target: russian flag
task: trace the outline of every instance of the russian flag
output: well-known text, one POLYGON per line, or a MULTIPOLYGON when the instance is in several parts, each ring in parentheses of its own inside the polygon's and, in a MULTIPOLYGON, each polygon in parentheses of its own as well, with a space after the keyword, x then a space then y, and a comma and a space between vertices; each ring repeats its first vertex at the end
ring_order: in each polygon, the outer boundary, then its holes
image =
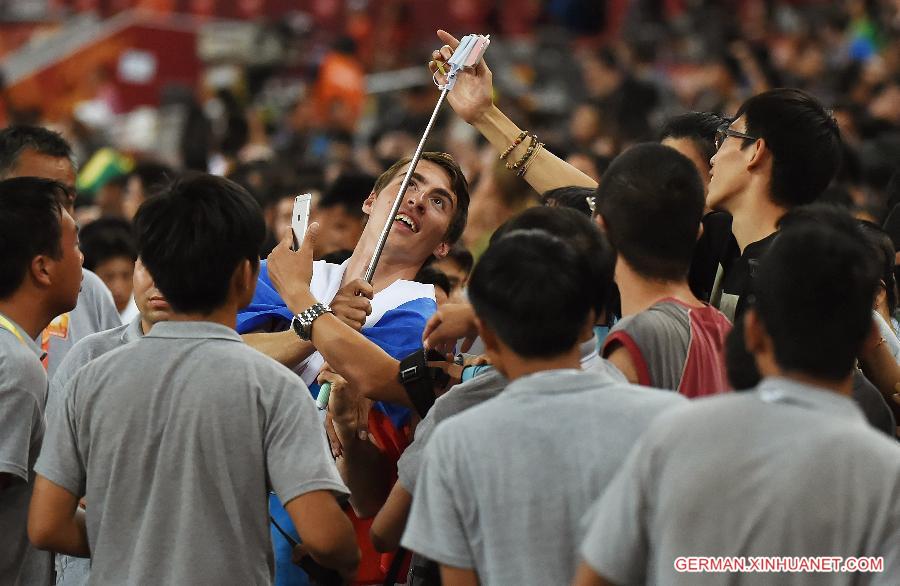
MULTIPOLYGON (((372 303, 372 312, 368 317, 361 333, 395 359, 399 360, 422 347, 422 335, 426 322, 437 309, 433 285, 399 280, 375 294, 372 303)), ((253 301, 237 315, 237 332, 242 333, 283 331, 287 328, 293 316, 269 279, 266 261, 261 261, 260 272, 253 301)), ((310 288, 312 293, 320 302, 328 304, 332 301, 339 290, 348 261, 340 265, 317 261, 314 265, 310 288)), ((314 382, 325 361, 320 353, 316 352, 299 365, 295 369, 314 396, 318 394, 318 385, 314 382)), ((388 416, 398 430, 408 423, 410 413, 407 408, 388 403, 376 402, 376 407, 388 416)))

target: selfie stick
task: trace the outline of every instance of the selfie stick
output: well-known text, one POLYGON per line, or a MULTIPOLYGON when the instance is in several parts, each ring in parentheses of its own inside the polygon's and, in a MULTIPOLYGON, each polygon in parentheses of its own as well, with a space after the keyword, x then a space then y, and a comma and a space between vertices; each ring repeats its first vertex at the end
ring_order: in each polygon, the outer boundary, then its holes
POLYGON ((393 224, 412 176, 421 157, 424 147, 440 109, 448 93, 455 85, 459 71, 468 66, 473 66, 477 64, 490 42, 489 36, 471 35, 466 35, 462 40, 449 61, 450 71, 447 75, 446 83, 442 85, 435 81, 441 91, 439 98, 422 137, 412 158, 393 205, 382 231, 364 277, 367 283, 371 283, 378 263, 393 224))

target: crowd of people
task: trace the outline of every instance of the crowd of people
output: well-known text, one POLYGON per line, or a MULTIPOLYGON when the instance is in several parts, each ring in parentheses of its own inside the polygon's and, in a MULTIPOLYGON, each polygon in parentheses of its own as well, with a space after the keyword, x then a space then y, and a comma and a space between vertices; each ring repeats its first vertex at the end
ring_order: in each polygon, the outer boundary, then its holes
MULTIPOLYGON (((574 101, 568 128, 529 99, 538 84, 512 95, 508 50, 460 72, 432 146, 413 169, 410 154, 433 95, 416 89, 363 147, 338 128, 301 126, 270 134, 232 109, 219 151, 183 158, 180 165, 142 157, 96 185, 93 201, 82 203, 83 188, 103 165, 79 170, 72 142, 42 125, 14 124, 0 130, 0 541, 0 584, 480 584, 894 584, 900 572, 900 347, 896 269, 900 235, 900 68, 896 22, 881 21, 888 3, 849 2, 840 10, 781 11, 778 27, 745 7, 742 35, 693 88, 679 75, 658 76, 662 48, 671 47, 670 74, 685 51, 678 34, 583 53, 579 66, 585 99, 574 101), (310 229, 296 236, 290 228, 293 193, 314 193, 310 229), (685 559, 775 562, 769 572, 709 565, 686 572, 685 559), (364 279, 384 225, 392 227, 371 279, 364 279), (810 568, 835 558, 857 562, 816 571, 810 568), (406 179, 410 184, 392 218, 394 199, 406 179)), ((441 29, 427 68, 438 84, 459 41, 441 29)))

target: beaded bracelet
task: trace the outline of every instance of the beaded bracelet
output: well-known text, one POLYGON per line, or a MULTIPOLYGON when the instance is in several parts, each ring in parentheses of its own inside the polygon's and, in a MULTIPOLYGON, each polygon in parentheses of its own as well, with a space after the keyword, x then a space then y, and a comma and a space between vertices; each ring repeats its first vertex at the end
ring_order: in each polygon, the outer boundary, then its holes
POLYGON ((518 172, 523 165, 530 159, 539 143, 536 135, 530 134, 531 139, 528 148, 522 158, 513 164, 507 162, 505 167, 509 170, 518 172))
POLYGON ((544 143, 538 143, 531 156, 528 160, 519 170, 516 174, 519 177, 524 177, 538 153, 544 146, 544 143))
POLYGON ((528 131, 522 131, 515 140, 499 157, 500 160, 505 160, 514 149, 529 135, 528 131))

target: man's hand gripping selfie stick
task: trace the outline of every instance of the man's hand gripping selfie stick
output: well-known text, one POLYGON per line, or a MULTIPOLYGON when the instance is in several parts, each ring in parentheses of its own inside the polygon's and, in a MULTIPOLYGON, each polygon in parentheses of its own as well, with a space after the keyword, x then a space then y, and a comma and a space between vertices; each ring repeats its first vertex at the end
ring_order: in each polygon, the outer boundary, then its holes
MULTIPOLYGON (((414 154, 382 231, 364 277, 367 283, 371 283, 384 247, 410 181, 418 163, 437 116, 449 91, 454 87, 459 72, 465 67, 477 65, 490 43, 489 35, 485 36, 475 35, 466 35, 461 41, 448 63, 450 67, 445 84, 441 85, 437 81, 435 73, 433 78, 441 93, 428 123, 414 154)), ((318 409, 326 409, 330 398, 331 384, 326 382, 321 385, 316 401, 318 409)))
POLYGON ((371 283, 381 255, 411 178, 421 157, 425 145, 441 107, 449 91, 454 87, 458 74, 464 67, 475 66, 482 57, 490 42, 489 36, 471 35, 466 35, 461 41, 448 63, 450 67, 445 84, 441 85, 434 79, 441 92, 434 110, 413 156, 390 213, 383 228, 364 277, 367 282, 371 283))

